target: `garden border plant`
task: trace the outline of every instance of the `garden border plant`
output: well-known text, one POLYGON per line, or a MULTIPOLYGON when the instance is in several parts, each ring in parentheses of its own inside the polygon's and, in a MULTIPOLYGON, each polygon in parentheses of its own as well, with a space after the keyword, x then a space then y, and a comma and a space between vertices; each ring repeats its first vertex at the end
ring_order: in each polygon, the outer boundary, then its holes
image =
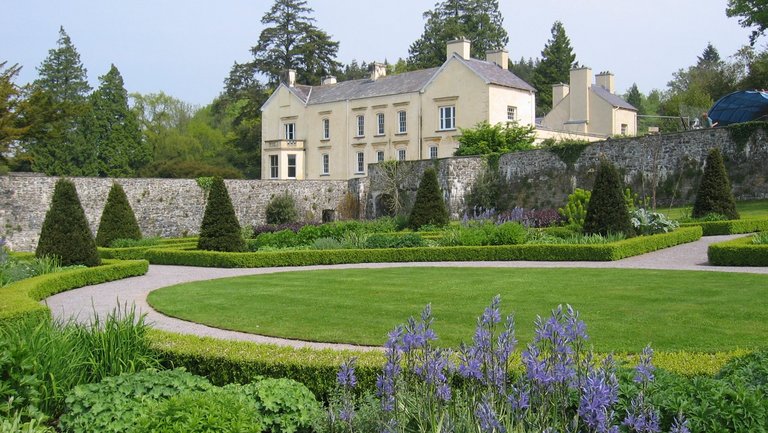
POLYGON ((40 304, 39 301, 55 294, 77 288, 145 274, 148 270, 148 262, 144 260, 123 261, 111 260, 105 260, 102 265, 96 267, 75 269, 43 275, 19 281, 0 289, 0 325, 7 321, 14 321, 34 317, 40 320, 50 317, 50 311, 47 306, 40 304))
POLYGON ((229 268, 240 267, 267 267, 392 262, 484 261, 511 261, 520 260, 543 261, 612 261, 698 240, 702 234, 701 227, 687 227, 669 233, 631 238, 612 243, 597 245, 571 245, 567 244, 553 245, 534 244, 470 247, 438 247, 360 250, 356 249, 334 250, 303 250, 239 253, 233 253, 167 248, 146 250, 145 258, 153 264, 180 265, 229 268))
POLYGON ((753 244, 751 236, 724 242, 712 244, 708 247, 708 259, 711 264, 721 266, 768 266, 768 245, 753 244))

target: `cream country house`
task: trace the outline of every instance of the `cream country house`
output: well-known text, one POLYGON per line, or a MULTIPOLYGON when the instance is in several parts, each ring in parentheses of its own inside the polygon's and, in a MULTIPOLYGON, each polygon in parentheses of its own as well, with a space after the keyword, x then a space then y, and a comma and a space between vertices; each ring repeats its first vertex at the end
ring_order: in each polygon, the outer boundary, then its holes
POLYGON ((548 131, 556 131, 602 138, 619 135, 626 136, 634 136, 637 132, 637 109, 615 94, 614 75, 609 72, 603 72, 595 76, 595 84, 592 84, 592 71, 587 66, 570 70, 569 84, 557 84, 553 86, 553 106, 551 111, 544 117, 539 126, 541 132, 548 131))
POLYGON ((370 79, 336 82, 335 77, 326 77, 318 87, 295 83, 295 72, 288 71, 287 76, 262 107, 262 179, 347 179, 365 176, 368 164, 391 159, 412 160, 447 157, 452 155, 458 146, 459 128, 469 128, 484 120, 492 124, 515 121, 522 125, 533 125, 535 121, 534 88, 508 70, 508 53, 504 50, 487 52, 486 60, 470 59, 470 41, 462 39, 447 43, 447 60, 440 67, 387 76, 384 64, 373 64, 370 79))

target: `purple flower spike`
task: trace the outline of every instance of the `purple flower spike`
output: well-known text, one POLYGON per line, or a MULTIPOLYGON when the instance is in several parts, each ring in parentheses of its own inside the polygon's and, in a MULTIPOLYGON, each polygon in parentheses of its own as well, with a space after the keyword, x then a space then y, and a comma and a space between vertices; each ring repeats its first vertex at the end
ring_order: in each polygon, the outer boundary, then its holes
POLYGON ((690 433, 688 419, 687 421, 682 414, 678 414, 675 418, 671 427, 670 433, 690 433))
POLYGON ((487 433, 503 433, 506 431, 504 427, 500 422, 493 408, 487 398, 485 396, 482 401, 478 405, 475 411, 475 415, 479 423, 481 431, 487 433))
POLYGON ((357 385, 357 381, 355 373, 355 368, 356 358, 352 358, 346 362, 342 363, 342 364, 337 374, 337 383, 342 387, 349 388, 353 388, 357 385))
POLYGON ((640 356, 640 362, 635 368, 635 372, 634 381, 637 383, 648 383, 654 380, 654 373, 655 368, 652 364, 653 351, 649 344, 644 348, 642 353, 640 356))

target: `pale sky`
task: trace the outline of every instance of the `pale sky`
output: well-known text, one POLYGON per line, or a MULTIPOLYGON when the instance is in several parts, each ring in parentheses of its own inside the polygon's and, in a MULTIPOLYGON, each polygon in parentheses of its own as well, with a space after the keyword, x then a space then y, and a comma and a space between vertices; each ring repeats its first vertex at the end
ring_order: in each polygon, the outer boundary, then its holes
MULTIPOLYGON (((56 44, 59 27, 63 25, 81 56, 93 88, 114 62, 122 74, 129 92, 151 93, 161 91, 196 105, 208 104, 220 93, 233 62, 247 62, 263 28, 260 19, 272 4, 273 0, 129 0, 7 0, 0 18, 0 60, 23 65, 17 84, 23 84, 37 78, 36 69, 56 44)), ((692 65, 710 41, 724 58, 731 56, 748 41, 749 30, 741 28, 736 19, 725 17, 726 0, 546 0, 526 1, 500 0, 500 7, 510 40, 507 48, 512 59, 538 57, 549 37, 552 24, 557 20, 562 21, 579 63, 598 71, 609 70, 615 74, 617 92, 624 93, 635 81, 644 94, 655 88, 664 89, 675 71, 692 65)), ((400 57, 407 58, 409 45, 423 33, 423 12, 433 8, 436 0, 309 0, 308 5, 314 9, 315 24, 340 42, 338 57, 341 62, 395 61, 400 57)), ((766 37, 758 42, 764 46, 766 37)))

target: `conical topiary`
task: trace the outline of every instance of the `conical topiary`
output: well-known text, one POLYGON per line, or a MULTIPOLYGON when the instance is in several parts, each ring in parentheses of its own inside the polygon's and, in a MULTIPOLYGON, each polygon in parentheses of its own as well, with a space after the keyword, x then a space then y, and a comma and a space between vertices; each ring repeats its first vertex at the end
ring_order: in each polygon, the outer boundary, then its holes
POLYGON ((625 198, 623 191, 623 184, 616 168, 607 160, 603 158, 599 165, 593 189, 588 204, 583 230, 587 234, 599 234, 603 235, 621 233, 629 235, 633 232, 625 198))
POLYGON ((200 231, 200 237, 198 243, 198 248, 204 250, 236 252, 245 251, 246 247, 242 237, 239 223, 236 216, 225 184, 222 178, 215 177, 212 183, 200 231))
POLYGON ((60 179, 55 186, 51 204, 44 221, 36 250, 36 257, 50 256, 58 258, 63 266, 77 265, 96 266, 101 263, 94 238, 88 224, 85 214, 78 197, 74 183, 65 179, 60 179))
POLYGON ((434 169, 430 168, 424 172, 418 189, 415 202, 409 218, 409 227, 415 230, 424 225, 429 224, 439 226, 447 225, 449 221, 449 217, 438 182, 436 173, 434 169))
POLYGON ((726 171, 721 153, 716 147, 709 152, 701 181, 697 193, 692 212, 693 218, 700 218, 710 214, 718 214, 726 216, 729 219, 739 219, 739 215, 736 209, 734 198, 732 194, 728 175, 726 171))
POLYGON ((142 234, 133 211, 121 184, 114 183, 111 188, 101 217, 99 226, 96 237, 96 245, 103 247, 108 247, 115 239, 142 239, 142 234))

